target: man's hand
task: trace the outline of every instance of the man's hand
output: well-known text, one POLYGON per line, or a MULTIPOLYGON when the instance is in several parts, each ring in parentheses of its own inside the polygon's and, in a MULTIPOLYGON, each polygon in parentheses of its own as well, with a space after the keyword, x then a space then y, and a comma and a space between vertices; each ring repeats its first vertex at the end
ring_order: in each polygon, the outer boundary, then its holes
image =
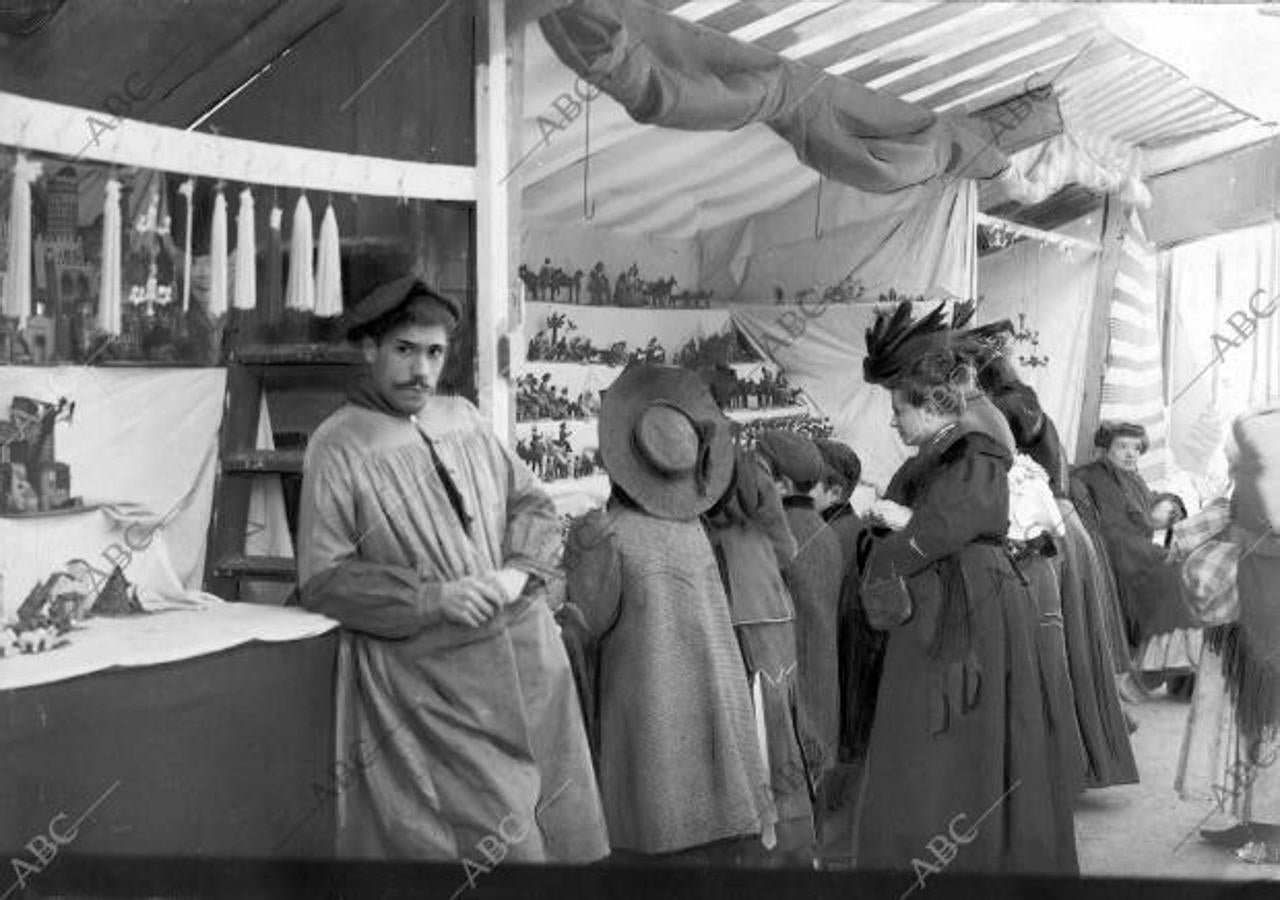
POLYGON ((522 594, 527 584, 530 573, 512 568, 504 568, 488 573, 484 577, 487 583, 494 585, 501 593, 504 605, 515 602, 522 594))
POLYGON ((437 603, 429 605, 427 612, 434 617, 441 617, 454 624, 479 627, 492 618, 505 601, 502 590, 494 581, 477 576, 468 576, 461 579, 443 583, 437 603))

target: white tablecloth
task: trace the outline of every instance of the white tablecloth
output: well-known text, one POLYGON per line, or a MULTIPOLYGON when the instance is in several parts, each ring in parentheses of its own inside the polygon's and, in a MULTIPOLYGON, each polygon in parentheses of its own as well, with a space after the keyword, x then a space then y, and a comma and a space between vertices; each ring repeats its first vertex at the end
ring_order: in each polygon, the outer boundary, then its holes
POLYGON ((113 668, 156 665, 206 655, 253 641, 284 642, 316 637, 339 626, 334 620, 299 609, 216 601, 201 609, 168 611, 113 619, 90 618, 68 633, 69 644, 44 653, 0 658, 0 690, 35 686, 113 668))

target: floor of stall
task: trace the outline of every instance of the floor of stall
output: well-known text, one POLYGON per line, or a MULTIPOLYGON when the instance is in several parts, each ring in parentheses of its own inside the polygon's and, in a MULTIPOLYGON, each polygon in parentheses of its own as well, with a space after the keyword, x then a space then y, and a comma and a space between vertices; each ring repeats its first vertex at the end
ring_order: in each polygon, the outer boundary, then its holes
MULTIPOLYGON (((1131 738, 1142 778, 1139 784, 1086 792, 1077 805, 1075 818, 1081 873, 1086 876, 1244 880, 1280 880, 1280 866, 1248 864, 1237 860, 1232 852, 1200 841, 1197 832, 1204 817, 1214 809, 1211 802, 1199 803, 1181 800, 1173 787, 1190 702, 1158 696, 1144 703, 1126 706, 1140 726, 1131 738)), ((1210 820, 1210 827, 1220 827, 1220 815, 1210 820)))

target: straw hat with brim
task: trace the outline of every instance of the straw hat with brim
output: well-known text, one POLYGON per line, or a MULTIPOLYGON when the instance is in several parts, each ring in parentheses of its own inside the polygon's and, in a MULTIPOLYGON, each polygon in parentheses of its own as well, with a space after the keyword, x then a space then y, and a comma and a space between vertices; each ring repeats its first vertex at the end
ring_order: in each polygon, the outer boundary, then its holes
POLYGON ((729 420, 719 411, 707 387, 695 373, 677 367, 646 364, 627 368, 603 394, 599 421, 600 451, 604 467, 613 481, 646 512, 661 519, 690 519, 708 510, 727 490, 733 473, 733 447, 729 420))
POLYGON ((405 276, 377 287, 364 298, 353 308, 345 313, 340 323, 340 331, 350 340, 358 340, 379 320, 415 298, 425 297, 435 302, 452 318, 455 325, 461 321, 461 307, 456 301, 438 293, 416 276, 405 276))

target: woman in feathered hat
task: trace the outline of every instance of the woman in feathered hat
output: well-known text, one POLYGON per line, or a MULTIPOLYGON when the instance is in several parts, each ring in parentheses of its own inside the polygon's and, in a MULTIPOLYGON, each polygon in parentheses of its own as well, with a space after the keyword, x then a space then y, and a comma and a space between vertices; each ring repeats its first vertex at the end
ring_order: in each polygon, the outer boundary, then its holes
POLYGON ((937 867, 935 836, 944 833, 955 849, 947 870, 1075 873, 1078 869, 1071 809, 1054 783, 1058 775, 1036 648, 1036 606, 1004 547, 1009 517, 1009 449, 979 427, 961 422, 973 373, 942 323, 942 307, 913 323, 909 303, 890 313, 881 313, 867 335, 866 380, 893 392, 893 425, 905 443, 919 449, 895 474, 885 496, 868 514, 881 528, 864 565, 862 595, 870 623, 889 632, 869 751, 858 841, 858 865, 872 869, 911 869, 920 880, 937 867))
POLYGON ((570 531, 569 546, 581 550, 568 568, 568 597, 582 612, 598 647, 597 709, 599 734, 598 775, 611 845, 616 855, 659 856, 691 851, 700 860, 728 862, 751 850, 749 840, 772 825, 774 809, 758 741, 749 689, 713 551, 699 517, 724 495, 732 477, 733 453, 730 425, 696 374, 673 366, 637 365, 625 370, 603 394, 599 427, 601 457, 614 489, 607 510, 588 515, 570 531), (580 530, 597 536, 585 541, 580 530))

